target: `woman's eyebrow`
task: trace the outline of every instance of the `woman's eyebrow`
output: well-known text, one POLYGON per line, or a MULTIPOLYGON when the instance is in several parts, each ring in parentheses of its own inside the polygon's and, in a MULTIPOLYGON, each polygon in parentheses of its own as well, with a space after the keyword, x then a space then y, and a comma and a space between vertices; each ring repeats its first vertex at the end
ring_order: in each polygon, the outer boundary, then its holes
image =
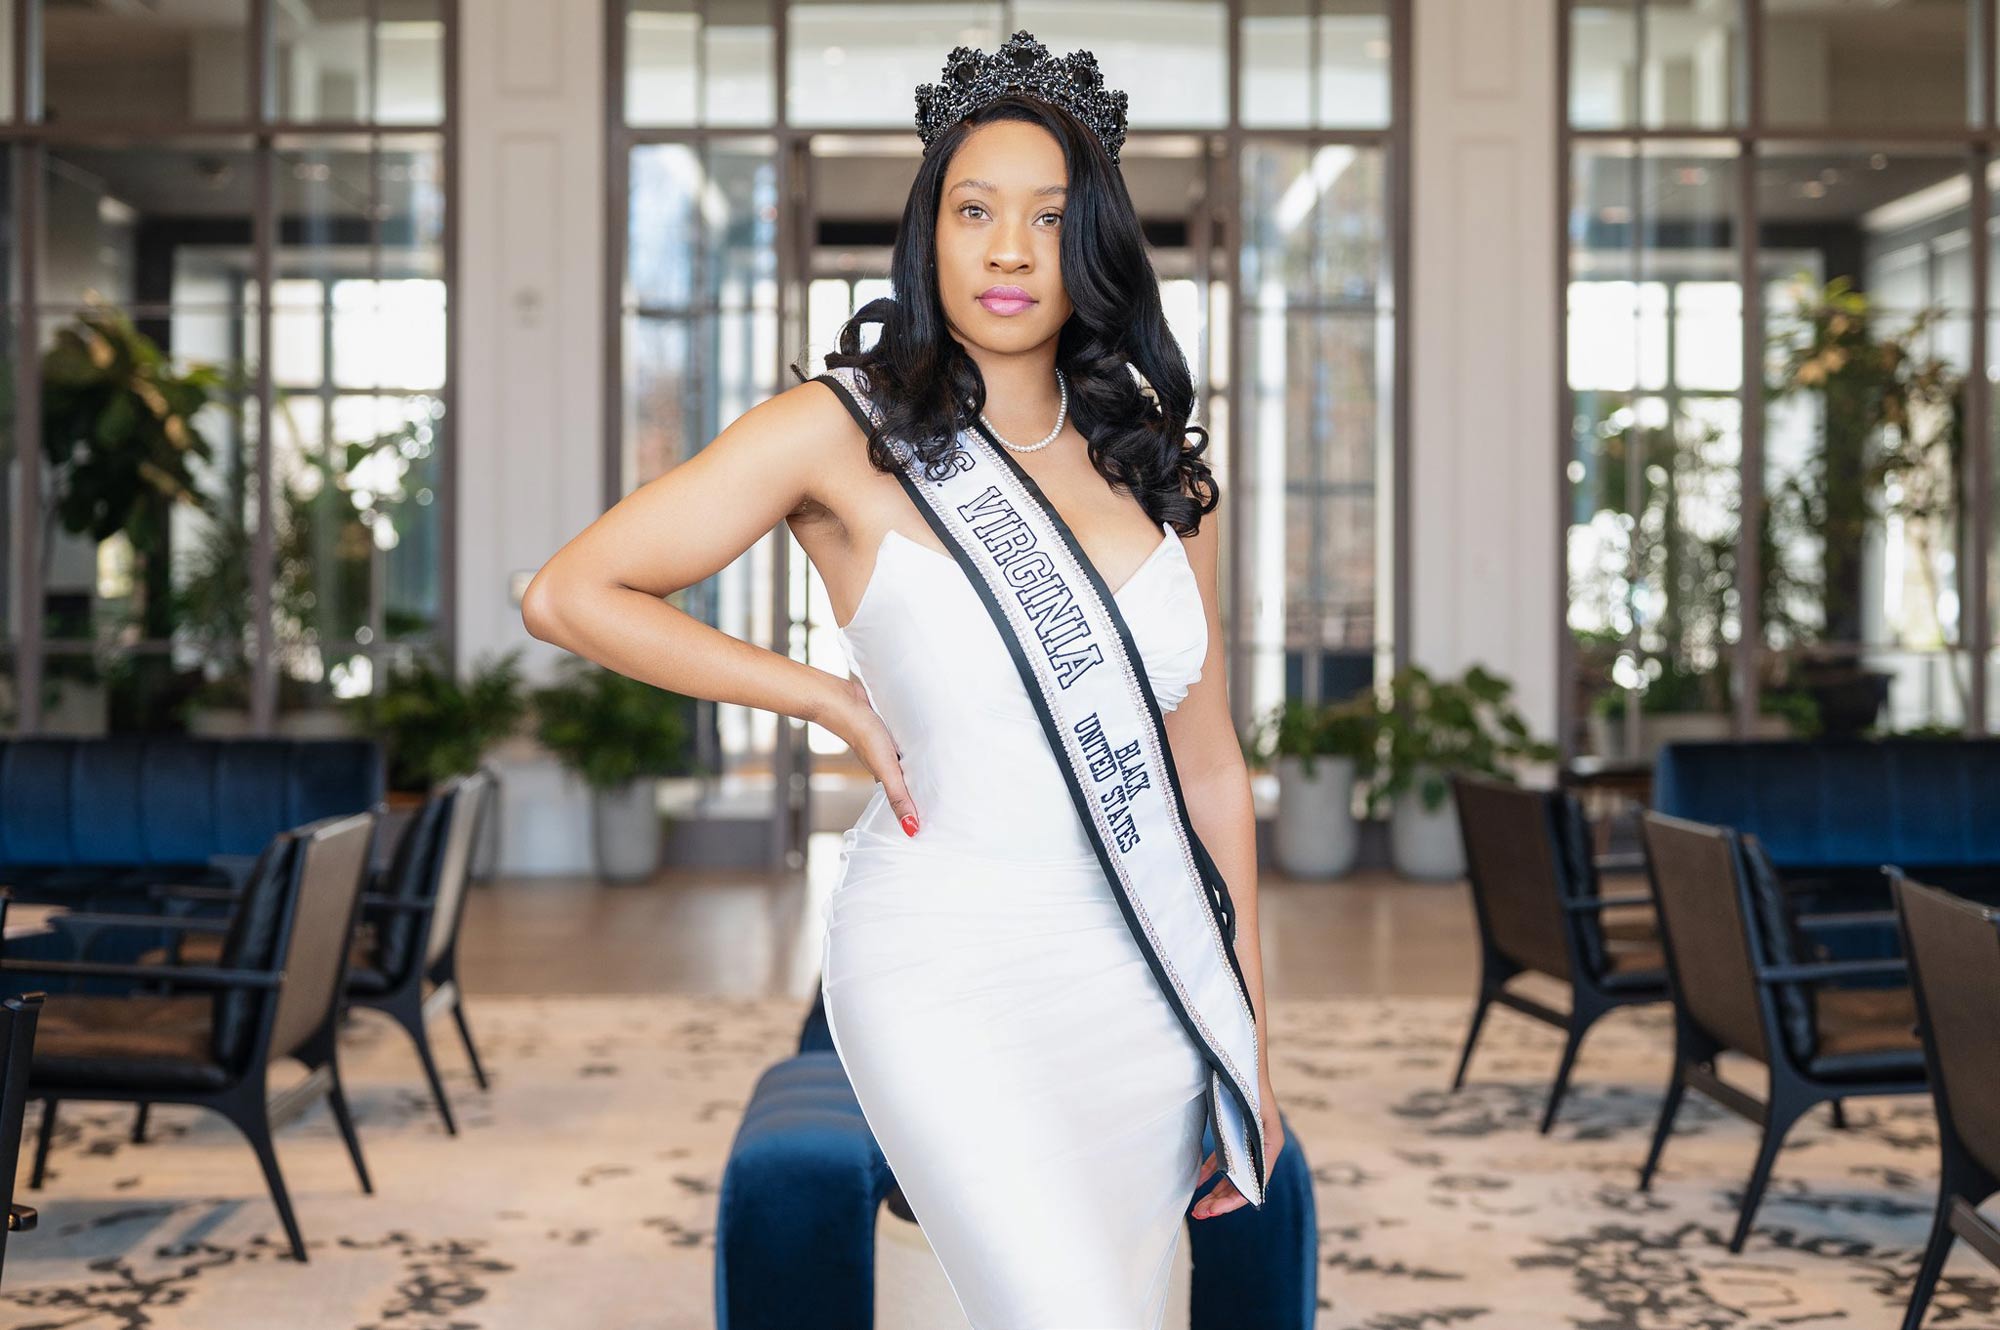
MULTIPOLYGON (((985 190, 991 192, 997 192, 999 187, 985 180, 967 178, 951 186, 947 193, 965 189, 985 190)), ((1067 186, 1060 184, 1042 186, 1033 192, 1036 196, 1067 195, 1067 186)))

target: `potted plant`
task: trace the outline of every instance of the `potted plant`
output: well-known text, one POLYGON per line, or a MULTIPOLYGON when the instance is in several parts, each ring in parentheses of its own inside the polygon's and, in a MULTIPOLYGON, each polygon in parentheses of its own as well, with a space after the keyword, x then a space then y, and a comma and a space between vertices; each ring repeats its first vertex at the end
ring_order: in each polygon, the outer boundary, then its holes
POLYGON ((1376 770, 1379 776, 1369 787, 1370 809, 1390 808, 1392 860, 1399 874, 1416 879, 1446 880, 1461 877, 1466 869, 1447 777, 1456 771, 1512 778, 1511 766, 1521 761, 1554 761, 1555 747, 1532 737, 1525 720, 1511 701, 1512 683, 1474 664, 1458 679, 1436 679, 1414 664, 1397 671, 1376 703, 1381 733, 1376 770))
MULTIPOLYGON (((1943 313, 1937 306, 1918 311, 1900 331, 1884 331, 1868 297, 1842 276, 1820 287, 1802 274, 1794 283, 1792 306, 1770 339, 1776 378, 1766 389, 1770 403, 1809 396, 1819 410, 1819 445, 1771 486, 1766 508, 1769 555, 1792 569, 1818 610, 1817 616, 1789 615, 1783 602, 1767 607, 1766 617, 1795 648, 1790 674, 1815 701, 1824 735, 1850 738, 1872 727, 1886 701, 1893 674, 1863 664, 1865 566, 1869 533, 1884 516, 1900 518, 1916 572, 1934 608, 1945 601, 1939 571, 1957 547, 1956 496, 1962 492, 1966 438, 1962 375, 1943 358, 1919 349, 1943 313)), ((1952 658, 1962 649, 1939 612, 1935 643, 1952 658)), ((1945 674, 1960 688, 1960 713, 1971 711, 1963 671, 1953 659, 1945 674)))
POLYGON ((599 876, 607 881, 643 881, 658 871, 662 855, 662 825, 656 797, 656 778, 687 773, 692 767, 691 699, 572 656, 566 661, 559 682, 533 692, 537 738, 591 790, 593 852, 599 876))
POLYGON ((391 668, 378 691, 351 700, 360 732, 373 735, 384 742, 392 804, 420 805, 433 785, 452 776, 477 771, 488 748, 512 733, 527 711, 527 702, 521 688, 520 647, 494 659, 482 659, 464 684, 429 657, 417 656, 391 668))
MULTIPOLYGON (((383 743, 386 757, 389 813, 382 843, 393 844, 403 825, 425 799, 433 785, 452 776, 477 771, 490 747, 512 734, 527 712, 527 699, 521 686, 520 647, 495 658, 482 658, 464 683, 428 657, 412 657, 389 670, 378 690, 347 702, 358 733, 374 736, 383 743)), ((494 858, 500 818, 487 817, 485 836, 475 854, 474 877, 486 877, 494 858)))
POLYGON ((1261 730, 1260 749, 1274 761, 1279 787, 1274 849, 1278 867, 1288 876, 1305 879, 1331 879, 1345 874, 1353 867, 1360 839, 1352 802, 1357 782, 1372 775, 1379 727, 1372 696, 1365 692, 1340 702, 1313 704, 1290 699, 1269 713, 1261 730))

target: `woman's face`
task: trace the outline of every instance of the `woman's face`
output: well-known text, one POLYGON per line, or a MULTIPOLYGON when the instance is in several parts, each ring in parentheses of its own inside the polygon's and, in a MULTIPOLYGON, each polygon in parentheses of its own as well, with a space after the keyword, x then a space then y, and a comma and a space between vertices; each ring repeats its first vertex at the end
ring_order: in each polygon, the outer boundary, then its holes
POLYGON ((1061 145, 1043 126, 1005 119, 981 125, 968 134, 948 164, 936 225, 938 293, 949 325, 960 340, 1002 354, 1029 350, 1058 335, 1073 309, 1064 289, 1060 261, 1060 234, 1066 203, 1066 167, 1061 145))

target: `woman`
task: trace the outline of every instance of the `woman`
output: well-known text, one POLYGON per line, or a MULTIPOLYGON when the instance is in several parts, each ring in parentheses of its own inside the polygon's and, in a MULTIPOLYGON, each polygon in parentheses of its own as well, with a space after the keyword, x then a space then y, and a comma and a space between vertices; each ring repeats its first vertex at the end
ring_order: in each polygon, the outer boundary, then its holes
POLYGON ((990 57, 960 47, 917 99, 925 152, 894 247, 893 298, 868 305, 843 329, 828 373, 749 410, 699 453, 623 500, 562 549, 529 585, 522 611, 533 634, 660 687, 810 719, 844 739, 880 783, 845 843, 823 952, 822 987, 834 1041, 867 1119, 973 1327, 1158 1327, 1184 1216, 1206 1219, 1260 1201, 1283 1136, 1265 1054, 1217 1032, 1231 997, 1266 1028, 1254 888, 1254 824, 1247 776, 1227 705, 1217 587, 1216 496, 1184 358, 1167 330, 1139 223, 1115 162, 1124 134, 1124 94, 1103 90, 1088 52, 1057 59, 1023 32, 990 57), (1067 702, 1029 660, 1051 637, 1012 637, 996 549, 1025 549, 1038 529, 1046 551, 1016 565, 1069 566, 1089 608, 1062 620, 1066 634, 1113 626, 1074 668, 1116 685, 1118 661, 1145 676, 1129 721, 1162 725, 1169 756, 1146 768, 1140 740, 1093 757, 1052 724, 1067 702), (726 636, 659 599, 725 567, 782 518, 826 583, 852 674, 845 680, 726 636), (1081 792, 1083 764, 1114 777, 1101 802, 1157 798, 1180 822, 1107 822, 1081 792), (957 518, 1006 492, 1021 497, 1016 546, 965 539, 957 518), (1160 827, 1224 900, 1163 893, 1160 827), (977 455, 1001 485, 954 509, 932 495, 977 455), (1170 908, 1196 898, 1208 932, 1187 943, 1165 939, 1170 908), (1237 1147, 1226 1160, 1201 1149, 1210 1114, 1237 1147), (1189 1197, 1218 1169, 1225 1176, 1189 1211, 1189 1197), (1203 1010, 1201 985, 1235 985, 1203 1010))

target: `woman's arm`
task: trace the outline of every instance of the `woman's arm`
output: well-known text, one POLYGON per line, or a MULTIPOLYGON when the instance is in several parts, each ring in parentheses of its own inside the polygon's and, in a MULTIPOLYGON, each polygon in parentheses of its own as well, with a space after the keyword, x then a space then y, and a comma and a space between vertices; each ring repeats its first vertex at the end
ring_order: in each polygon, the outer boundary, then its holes
MULTIPOLYGON (((1263 1051, 1259 1076, 1267 1143, 1267 1171, 1283 1145, 1270 1073, 1271 1045, 1264 990, 1258 915, 1254 809, 1247 768, 1230 712, 1225 675, 1226 648, 1220 614, 1218 580, 1220 512, 1208 514, 1196 535, 1183 541, 1201 593, 1208 626, 1208 644, 1200 677, 1176 708, 1165 715, 1165 726, 1191 823, 1227 885, 1237 918, 1235 952, 1249 993, 1263 1051)), ((1249 1203, 1226 1178, 1194 1210, 1197 1218, 1224 1212, 1249 1203)), ((1216 1164, 1212 1153, 1197 1181, 1204 1180, 1216 1164)))
POLYGON ((554 554, 535 575, 522 598, 522 616, 529 633, 618 672, 684 695, 749 706, 816 722, 842 737, 880 779, 898 816, 915 810, 904 785, 893 741, 859 684, 728 635, 663 600, 727 566, 815 493, 833 449, 861 446, 860 430, 828 387, 806 382, 772 398, 742 415, 699 452, 619 501, 554 554))

